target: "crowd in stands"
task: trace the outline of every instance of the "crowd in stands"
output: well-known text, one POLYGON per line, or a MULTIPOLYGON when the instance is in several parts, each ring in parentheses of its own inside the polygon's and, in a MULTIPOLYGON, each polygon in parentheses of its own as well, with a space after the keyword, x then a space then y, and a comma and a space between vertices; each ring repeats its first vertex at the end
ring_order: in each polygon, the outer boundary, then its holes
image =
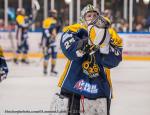
MULTIPOLYGON (((144 17, 137 19, 139 17, 134 17, 133 20, 133 30, 131 31, 136 32, 150 32, 150 16, 146 16, 148 17, 144 17), (139 21, 136 21, 137 20, 139 21)), ((116 28, 117 32, 129 32, 129 21, 128 21, 124 19, 119 15, 115 14, 115 15, 112 14, 111 16, 112 26, 116 28)), ((8 27, 4 27, 4 19, 0 19, 0 31, 9 30, 7 31, 12 30, 14 31, 15 29, 15 20, 10 22, 9 20, 9 25, 8 27)), ((64 20, 62 13, 61 15, 62 12, 61 11, 59 17, 60 27, 62 28, 67 25, 68 25, 69 20, 65 18, 64 20)), ((35 24, 35 30, 37 31, 41 31, 42 23, 42 21, 36 21, 35 24)))

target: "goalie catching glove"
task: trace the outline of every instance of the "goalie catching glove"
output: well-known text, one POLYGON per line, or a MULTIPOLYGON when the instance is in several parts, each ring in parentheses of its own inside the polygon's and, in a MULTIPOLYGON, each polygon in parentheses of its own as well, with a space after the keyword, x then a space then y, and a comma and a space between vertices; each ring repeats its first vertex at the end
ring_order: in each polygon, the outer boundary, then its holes
POLYGON ((93 51, 97 50, 97 49, 96 45, 89 45, 89 43, 87 42, 89 42, 88 38, 84 38, 86 39, 82 39, 78 41, 77 49, 76 53, 78 57, 82 57, 84 54, 89 54, 93 51))

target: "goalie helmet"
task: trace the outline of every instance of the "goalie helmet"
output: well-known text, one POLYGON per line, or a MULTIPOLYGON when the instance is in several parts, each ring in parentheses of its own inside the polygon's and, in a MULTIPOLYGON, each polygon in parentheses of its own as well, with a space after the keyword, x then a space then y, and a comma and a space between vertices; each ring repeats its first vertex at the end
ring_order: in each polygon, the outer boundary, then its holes
POLYGON ((88 43, 89 45, 93 45, 97 48, 95 49, 99 49, 101 53, 106 54, 108 54, 109 50, 109 44, 110 38, 109 34, 108 29, 109 24, 107 23, 108 21, 101 15, 100 14, 99 10, 92 5, 87 5, 81 12, 81 22, 87 26, 88 35, 89 35, 88 43), (89 19, 91 20, 88 20, 88 16, 89 14, 89 19), (97 15, 95 13, 96 11, 97 15))
POLYGON ((89 12, 95 12, 99 15, 100 14, 99 10, 95 7, 92 5, 90 4, 83 8, 82 12, 81 10, 81 15, 80 20, 81 22, 85 22, 86 20, 85 19, 85 15, 89 12))

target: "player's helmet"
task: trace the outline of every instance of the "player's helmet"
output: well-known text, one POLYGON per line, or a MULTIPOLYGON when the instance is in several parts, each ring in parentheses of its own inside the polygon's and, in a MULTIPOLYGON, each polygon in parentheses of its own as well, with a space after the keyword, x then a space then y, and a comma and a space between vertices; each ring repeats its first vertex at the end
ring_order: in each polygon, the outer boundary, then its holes
POLYGON ((97 12, 98 16, 100 14, 99 10, 97 8, 90 4, 86 5, 88 6, 85 6, 81 12, 80 22, 81 20, 81 22, 85 22, 85 17, 86 13, 94 11, 95 12, 97 12))
POLYGON ((50 10, 49 13, 49 17, 53 17, 56 18, 57 16, 57 12, 54 8, 53 10, 50 10))
POLYGON ((25 9, 23 8, 18 8, 17 11, 17 15, 25 15, 25 9))
POLYGON ((104 9, 103 16, 107 18, 108 18, 110 23, 112 22, 112 13, 110 9, 106 9, 105 11, 104 9))

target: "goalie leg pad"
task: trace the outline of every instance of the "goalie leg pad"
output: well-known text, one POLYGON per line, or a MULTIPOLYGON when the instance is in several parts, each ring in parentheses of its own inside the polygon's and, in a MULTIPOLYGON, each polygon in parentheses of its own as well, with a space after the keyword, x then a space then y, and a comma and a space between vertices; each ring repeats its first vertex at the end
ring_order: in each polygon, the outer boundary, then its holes
POLYGON ((85 111, 83 114, 81 111, 81 115, 109 115, 107 108, 107 99, 105 98, 99 98, 101 99, 93 100, 85 99, 84 103, 84 107, 85 111))
POLYGON ((64 97, 64 96, 60 94, 56 96, 55 96, 51 104, 50 111, 53 112, 49 115, 111 115, 109 114, 110 104, 110 99, 102 98, 101 98, 94 100, 90 100, 85 98, 84 101, 84 112, 82 111, 83 109, 80 99, 80 97, 75 95, 70 96, 70 98, 68 97, 64 97))
POLYGON ((50 115, 69 115, 67 114, 68 112, 68 98, 65 97, 59 94, 60 95, 56 94, 56 97, 55 95, 51 103, 50 107, 50 111, 51 111, 50 115))

